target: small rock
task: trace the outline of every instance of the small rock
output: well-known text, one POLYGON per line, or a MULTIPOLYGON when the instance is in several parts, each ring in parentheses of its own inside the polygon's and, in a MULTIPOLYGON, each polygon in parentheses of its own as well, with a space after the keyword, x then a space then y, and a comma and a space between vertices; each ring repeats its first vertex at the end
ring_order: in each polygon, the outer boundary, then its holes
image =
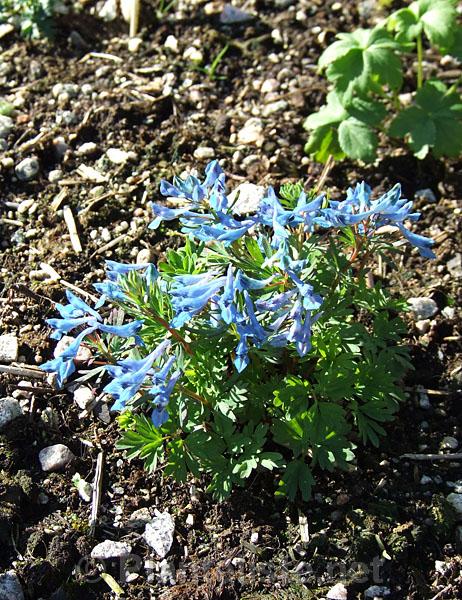
POLYGON ((12 569, 1 574, 0 575, 0 600, 24 600, 24 596, 22 587, 20 582, 16 574, 12 569))
POLYGON ((137 37, 133 37, 128 39, 128 48, 129 52, 134 53, 138 51, 141 46, 143 41, 141 38, 137 37))
POLYGON ((452 506, 459 517, 462 517, 462 493, 450 493, 447 497, 447 502, 452 506))
POLYGON ((233 213, 237 215, 244 215, 255 212, 257 211, 262 199, 265 197, 266 191, 265 187, 246 182, 238 185, 228 196, 229 206, 232 207, 233 213))
POLYGON ((239 143, 244 144, 255 144, 260 147, 264 142, 263 129, 263 122, 258 118, 252 117, 246 121, 243 128, 238 132, 237 138, 239 143))
POLYGON ((86 386, 79 386, 74 390, 73 395, 73 400, 81 410, 87 410, 93 404, 95 397, 94 393, 92 389, 86 386))
POLYGON ((16 166, 15 171, 16 175, 20 181, 29 181, 35 178, 39 171, 40 167, 37 157, 31 157, 23 160, 16 166))
POLYGON ((144 537, 148 545, 151 546, 160 558, 164 558, 171 548, 173 541, 173 536, 175 525, 173 517, 167 512, 160 513, 160 512, 156 510, 156 516, 152 519, 150 523, 147 523, 145 528, 144 537))
POLYGON ((438 311, 438 307, 436 303, 433 299, 424 297, 414 297, 408 299, 408 303, 413 313, 416 320, 422 320, 427 319, 435 315, 438 311))
POLYGON ((340 2, 336 2, 332 4, 331 8, 332 12, 340 12, 342 9, 342 3, 340 2))
POLYGON ((67 94, 70 98, 74 98, 79 95, 80 89, 77 84, 69 83, 58 83, 53 86, 52 90, 52 94, 54 98, 58 98, 63 93, 67 94))
POLYGON ((178 53, 179 49, 178 42, 177 38, 173 35, 168 35, 164 43, 164 47, 174 53, 178 53))
POLYGON ((268 104, 263 107, 262 114, 265 118, 275 113, 280 112, 281 112, 287 109, 288 105, 287 101, 282 99, 268 104))
POLYGON ((12 334, 6 334, 0 336, 0 363, 9 363, 17 361, 18 357, 18 340, 16 336, 12 334))
POLYGON ((128 520, 128 526, 135 529, 143 527, 152 520, 152 515, 150 511, 146 506, 142 508, 134 511, 130 516, 128 520))
POLYGON ((111 540, 106 540, 102 542, 95 546, 91 552, 91 557, 98 560, 102 560, 120 558, 125 558, 130 555, 132 549, 131 545, 124 542, 115 541, 111 540))
POLYGON ((48 174, 48 179, 50 183, 56 183, 63 179, 63 171, 60 169, 54 169, 56 170, 51 170, 48 174))
MULTIPOLYGON (((53 353, 54 357, 56 358, 62 354, 67 348, 67 347, 76 339, 70 336, 63 336, 56 346, 53 353)), ((92 353, 90 349, 86 346, 81 345, 74 360, 76 363, 80 363, 88 361, 92 358, 92 353)))
POLYGON ((458 448, 459 444, 458 440, 455 438, 451 436, 447 436, 442 439, 441 446, 440 446, 442 450, 455 450, 458 448))
POLYGON ((130 154, 123 150, 115 148, 110 148, 105 152, 110 162, 117 165, 121 165, 127 162, 130 158, 130 154))
POLYGON ((214 158, 215 154, 215 150, 211 147, 201 146, 202 147, 197 147, 194 151, 194 158, 201 160, 204 159, 210 159, 214 158))
POLYGON ((167 559, 163 559, 160 564, 160 572, 159 574, 161 581, 164 585, 168 584, 173 586, 176 582, 176 571, 174 565, 167 559))
POLYGON ((426 189, 417 190, 415 193, 415 198, 424 200, 427 202, 433 203, 437 202, 437 199, 433 191, 429 188, 424 188, 426 189))
POLYGON ((348 596, 348 592, 346 587, 341 583, 337 583, 334 587, 330 589, 326 596, 327 599, 332 600, 347 600, 348 596))
POLYGON ((436 560, 435 563, 435 569, 439 574, 443 575, 447 572, 448 568, 448 564, 446 562, 438 560, 436 560))
POLYGON ((0 430, 10 423, 10 422, 24 414, 19 403, 16 399, 7 397, 0 399, 0 430))
POLYGON ((458 253, 452 258, 448 261, 446 265, 449 272, 453 277, 458 278, 462 278, 462 254, 458 253))
POLYGON ((387 597, 391 595, 391 590, 384 586, 380 586, 374 585, 365 590, 364 595, 365 600, 371 600, 374 598, 382 598, 387 597))
POLYGON ((14 123, 12 118, 5 115, 0 115, 0 138, 5 139, 3 138, 7 138, 13 128, 14 123))
POLYGON ((106 243, 110 242, 111 240, 111 234, 108 228, 105 227, 101 230, 100 234, 101 240, 106 243))
POLYGON ((427 333, 430 329, 431 325, 431 323, 429 319, 422 319, 424 320, 419 320, 415 322, 415 327, 419 335, 423 335, 427 333))
POLYGON ((93 155, 98 151, 98 147, 96 143, 92 142, 88 142, 81 144, 76 150, 76 154, 80 156, 89 156, 93 155))
POLYGON ((450 320, 454 319, 456 312, 454 307, 446 306, 441 312, 444 317, 450 320))
POLYGON ((240 557, 236 557, 231 560, 231 564, 235 567, 237 568, 241 568, 245 566, 247 561, 244 558, 240 557))
POLYGON ((420 484, 423 485, 428 485, 432 483, 434 483, 433 482, 432 478, 426 475, 423 475, 420 480, 420 484))
POLYGON ((431 405, 428 394, 424 388, 422 387, 424 386, 419 386, 418 389, 418 395, 419 405, 421 409, 427 410, 431 408, 431 405))
POLYGON ((221 24, 228 25, 245 23, 250 21, 254 19, 254 15, 244 11, 230 4, 225 4, 219 18, 221 24))
POLYGON ((198 49, 192 46, 186 49, 183 54, 184 59, 196 64, 199 64, 203 62, 203 53, 198 49))
POLYGON ((39 454, 39 460, 41 464, 42 470, 47 472, 60 470, 70 463, 75 457, 74 455, 68 447, 62 444, 55 444, 55 445, 47 447, 41 450, 39 454))
POLYGON ((136 256, 136 264, 147 264, 152 262, 153 258, 153 254, 150 248, 144 248, 138 252, 136 256))
POLYGON ((118 15, 118 0, 106 0, 106 1, 98 12, 98 16, 105 21, 108 22, 112 21, 116 19, 118 15))
POLYGON ((273 78, 271 79, 267 79, 263 81, 261 88, 261 92, 262 94, 266 94, 273 93, 278 91, 280 85, 277 79, 273 78))

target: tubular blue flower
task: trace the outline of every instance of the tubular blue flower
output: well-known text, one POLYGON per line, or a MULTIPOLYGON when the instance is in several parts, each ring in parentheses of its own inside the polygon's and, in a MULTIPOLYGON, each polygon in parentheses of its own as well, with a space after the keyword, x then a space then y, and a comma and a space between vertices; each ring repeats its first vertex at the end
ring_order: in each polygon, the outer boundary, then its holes
POLYGON ((159 345, 149 355, 142 359, 126 359, 119 361, 117 365, 106 365, 106 371, 114 378, 111 382, 105 386, 104 391, 112 395, 116 401, 110 410, 123 410, 128 400, 134 397, 149 375, 153 374, 152 367, 153 363, 165 353, 171 344, 170 340, 166 340, 159 345))
POLYGON ((152 402, 155 408, 154 409, 151 416, 151 420, 156 427, 159 427, 167 421, 169 416, 166 409, 172 392, 178 380, 182 374, 180 370, 175 371, 167 382, 167 376, 175 361, 175 357, 171 357, 167 362, 152 378, 152 386, 149 391, 149 394, 153 397, 152 402))
POLYGON ((172 306, 175 312, 175 315, 171 322, 172 327, 177 328, 181 327, 204 308, 210 300, 226 284, 226 276, 215 278, 216 271, 211 271, 213 272, 197 275, 179 276, 174 278, 172 287, 170 291, 172 306))
POLYGON ((303 308, 310 310, 314 310, 320 307, 322 303, 322 298, 319 294, 315 293, 312 285, 308 283, 304 282, 297 276, 295 272, 288 270, 287 272, 290 277, 295 284, 298 290, 302 304, 303 308))
POLYGON ((304 356, 311 350, 311 329, 312 323, 310 310, 304 310, 301 301, 296 301, 290 315, 293 321, 287 336, 288 341, 294 342, 297 351, 300 356, 304 356))
POLYGON ((236 347, 235 354, 235 358, 233 362, 238 372, 243 372, 249 363, 247 336, 243 329, 238 326, 238 332, 240 336, 239 341, 236 347))
POLYGON ((71 374, 75 372, 75 365, 74 361, 76 357, 81 344, 84 338, 92 333, 96 330, 96 327, 89 327, 80 333, 62 353, 56 358, 40 365, 40 368, 46 372, 56 373, 56 379, 58 387, 62 387, 64 382, 71 374))
POLYGON ((399 229, 407 240, 418 249, 419 253, 423 257, 432 259, 437 257, 431 249, 434 243, 434 240, 430 238, 413 233, 407 229, 401 224, 398 224, 399 229))
POLYGON ((217 303, 221 310, 221 316, 224 322, 228 324, 236 322, 238 314, 237 308, 235 303, 237 291, 238 292, 242 291, 241 278, 241 272, 237 271, 235 278, 231 264, 228 268, 226 280, 223 292, 218 299, 217 303))

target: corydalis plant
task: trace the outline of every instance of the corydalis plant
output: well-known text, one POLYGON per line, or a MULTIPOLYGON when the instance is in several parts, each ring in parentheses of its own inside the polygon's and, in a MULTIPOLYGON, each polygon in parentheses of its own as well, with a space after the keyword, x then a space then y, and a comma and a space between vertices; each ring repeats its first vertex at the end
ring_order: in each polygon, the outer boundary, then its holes
POLYGON ((394 12, 387 20, 372 29, 358 29, 350 33, 339 33, 335 41, 324 51, 319 60, 319 67, 325 74, 332 87, 327 96, 325 105, 306 119, 304 125, 311 133, 304 150, 323 163, 331 156, 337 159, 348 157, 368 162, 375 160, 380 133, 396 138, 404 138, 418 158, 424 158, 431 150, 437 158, 444 156, 455 157, 462 152, 462 103, 456 84, 449 88, 442 82, 432 79, 425 81, 423 67, 424 42, 444 54, 450 54, 460 59, 462 55, 462 28, 457 21, 455 0, 416 0, 407 7, 394 12), (399 93, 404 81, 403 59, 415 50, 416 80, 407 82, 414 94, 413 102, 409 107, 400 106, 399 93))
POLYGON ((70 373, 68 365, 86 335, 90 335, 100 364, 84 376, 94 375, 115 400, 112 410, 122 411, 118 420, 123 433, 118 446, 126 450, 129 457, 141 457, 151 471, 161 461, 165 473, 183 481, 188 473, 211 476, 210 490, 221 500, 227 496, 235 484, 242 485, 255 470, 276 470, 278 494, 310 498, 314 469, 346 468, 355 455, 351 434, 356 430, 363 442, 378 445, 384 422, 392 420, 403 395, 398 383, 409 364, 407 352, 400 339, 404 328, 396 313, 406 307, 402 301, 390 299, 378 284, 369 288, 364 281, 373 256, 397 251, 392 244, 393 231, 400 233, 425 257, 432 257, 432 241, 411 231, 405 223, 419 219, 411 203, 401 197, 399 185, 375 200, 366 183, 349 189, 344 200, 336 201, 304 191, 301 185, 283 185, 279 194, 271 187, 254 212, 242 217, 226 195, 225 176, 216 160, 208 165, 203 181, 193 176, 160 184, 168 203, 151 205, 155 216, 151 229, 166 221, 179 220, 185 243, 176 250, 170 249, 159 265, 128 265, 107 261, 108 280, 95 286, 102 296, 95 309, 69 296, 69 306, 58 306, 62 319, 48 321, 61 336, 78 326, 86 328, 64 354, 44 367, 59 370, 61 380, 70 373), (104 325, 102 318, 107 301, 133 319, 125 325, 104 325))

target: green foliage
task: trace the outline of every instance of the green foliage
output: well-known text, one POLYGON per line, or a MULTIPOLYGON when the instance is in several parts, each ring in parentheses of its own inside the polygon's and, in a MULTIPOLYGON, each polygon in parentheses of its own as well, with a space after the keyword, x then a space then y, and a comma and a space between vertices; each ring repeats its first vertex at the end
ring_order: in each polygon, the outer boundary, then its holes
MULTIPOLYGON (((381 287, 368 288, 360 271, 355 278, 344 249, 355 243, 354 231, 344 228, 339 246, 316 247, 309 236, 299 248, 299 259, 310 261, 307 277, 326 297, 322 316, 313 327, 312 352, 303 358, 274 349, 271 355, 263 349, 252 348, 252 367, 239 374, 230 369, 236 337, 198 325, 190 329, 192 354, 183 353, 179 366, 185 375, 178 393, 169 400, 170 419, 157 430, 137 409, 143 407, 143 397, 117 419, 123 435, 117 446, 126 450, 128 458, 141 458, 150 472, 163 463, 164 474, 185 482, 189 473, 209 476, 209 489, 218 500, 226 500, 235 485, 241 486, 257 474, 268 470, 275 473, 276 494, 294 500, 299 494, 304 501, 310 498, 316 470, 346 469, 355 456, 351 434, 355 431, 364 444, 378 445, 385 432, 384 424, 392 420, 404 396, 399 387, 403 375, 410 367, 407 349, 401 343, 404 327, 396 312, 405 308, 404 302, 389 298, 381 287)), ((162 328, 149 316, 156 311, 169 320, 171 308, 151 289, 149 302, 139 274, 131 273, 125 280, 125 288, 132 302, 123 308, 137 318, 143 313, 147 323, 142 331, 143 339, 150 339, 149 347, 162 338, 162 328)), ((225 251, 220 245, 209 247, 189 241, 179 250, 169 250, 161 269, 167 275, 204 272, 223 262, 225 251)), ((244 243, 234 242, 232 259, 238 267, 264 275, 262 249, 251 236, 244 243)), ((293 206, 302 190, 301 184, 286 184, 281 191, 284 201, 293 206)), ((374 256, 376 246, 371 243, 366 256, 374 256)))
POLYGON ((462 55, 462 28, 456 20, 456 3, 452 0, 419 0, 391 14, 385 23, 370 29, 359 29, 350 33, 341 33, 319 58, 319 65, 332 85, 332 91, 327 95, 326 104, 306 119, 304 127, 311 132, 304 151, 323 163, 331 156, 340 160, 346 157, 371 163, 376 157, 379 132, 395 137, 405 138, 417 158, 424 158, 430 150, 438 157, 460 155, 462 148, 461 136, 462 122, 460 94, 454 89, 448 90, 441 82, 423 81, 423 39, 442 53, 451 53, 459 59, 462 55), (417 51, 417 90, 413 104, 406 108, 400 107, 397 98, 403 83, 402 56, 411 51, 417 51))
POLYGON ((52 37, 53 33, 53 24, 54 0, 3 0, 0 6, 0 23, 11 22, 18 27, 22 35, 27 38, 52 37))
POLYGON ((441 82, 433 80, 426 82, 416 95, 414 104, 397 115, 390 124, 389 132, 391 136, 402 137, 407 137, 410 146, 417 158, 424 158, 431 149, 436 157, 448 156, 453 157, 459 156, 462 150, 462 102, 459 94, 453 90, 448 88, 441 82))

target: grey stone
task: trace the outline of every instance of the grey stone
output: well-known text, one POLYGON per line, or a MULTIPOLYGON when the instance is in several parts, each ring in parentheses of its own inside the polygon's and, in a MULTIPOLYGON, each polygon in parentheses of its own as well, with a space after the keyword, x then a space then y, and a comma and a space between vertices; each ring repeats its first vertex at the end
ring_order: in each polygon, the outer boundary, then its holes
POLYGON ((160 564, 160 577, 161 581, 164 585, 168 584, 173 586, 176 582, 176 571, 174 565, 167 559, 163 559, 160 564))
POLYGON ((7 138, 13 128, 14 123, 12 118, 9 117, 5 115, 0 115, 0 138, 7 138))
POLYGON ((455 438, 451 436, 447 436, 445 437, 444 437, 441 443, 441 449, 446 450, 455 450, 458 448, 459 444, 458 440, 455 438))
POLYGON ((429 331, 431 326, 431 323, 429 319, 422 319, 424 320, 419 320, 415 322, 415 327, 419 334, 423 335, 429 331))
POLYGON ((225 4, 219 18, 220 22, 225 25, 239 24, 251 21, 255 16, 230 4, 225 4))
POLYGON ((152 520, 152 515, 150 511, 146 506, 142 508, 137 510, 132 513, 129 518, 128 522, 128 526, 135 529, 144 527, 148 523, 152 520))
POLYGON ((454 319, 456 312, 454 307, 446 306, 441 312, 444 317, 450 320, 454 319))
POLYGON ((91 557, 95 559, 102 560, 117 558, 124 558, 131 554, 132 546, 124 542, 115 541, 111 540, 106 540, 102 542, 95 546, 91 552, 91 557))
POLYGON ((33 156, 25 159, 20 162, 15 169, 15 173, 19 180, 24 181, 29 181, 35 178, 38 173, 40 169, 40 165, 37 157, 33 156))
POLYGON ((73 393, 73 397, 74 401, 80 409, 85 410, 89 408, 93 404, 95 396, 92 389, 86 386, 80 386, 75 389, 73 393))
POLYGON ((48 174, 48 180, 52 183, 56 183, 63 179, 63 171, 60 169, 53 169, 55 170, 51 170, 48 174))
POLYGON ((41 464, 42 470, 48 472, 60 470, 70 463, 75 458, 74 455, 68 447, 62 444, 55 444, 41 450, 39 454, 39 460, 41 464))
POLYGON ((262 110, 262 114, 265 118, 277 112, 281 112, 287 109, 288 105, 286 100, 281 99, 277 101, 270 103, 264 106, 262 110))
POLYGON ((10 570, 0 574, 0 600, 24 600, 24 595, 22 587, 20 582, 16 574, 13 570, 10 570))
POLYGON ((459 517, 462 517, 462 493, 455 493, 453 492, 448 495, 446 499, 448 503, 452 506, 459 517))
POLYGON ((6 334, 0 336, 0 363, 10 363, 16 361, 18 358, 18 340, 16 336, 12 334, 6 334))
POLYGON ((364 595, 365 600, 371 600, 374 598, 382 598, 387 597, 391 595, 391 591, 388 587, 382 586, 374 585, 365 590, 364 595))
POLYGON ((449 272, 453 277, 458 278, 462 278, 462 254, 457 253, 454 257, 447 262, 447 268, 449 272))
POLYGON ((422 320, 430 318, 435 315, 438 311, 438 307, 436 303, 433 299, 424 297, 414 297, 408 299, 408 303, 413 313, 416 320, 422 320))
POLYGON ((7 425, 12 421, 17 418, 21 416, 23 412, 19 403, 16 399, 7 397, 0 399, 0 430, 7 425))
POLYGON ((424 188, 426 189, 417 190, 415 193, 415 198, 417 199, 421 199, 431 203, 436 203, 437 199, 433 191, 429 188, 424 188))
POLYGON ((159 511, 156 511, 156 516, 152 519, 150 523, 147 523, 145 528, 144 537, 148 545, 151 546, 160 558, 165 558, 171 547, 173 542, 173 536, 175 525, 173 517, 167 512, 160 513, 159 511))

